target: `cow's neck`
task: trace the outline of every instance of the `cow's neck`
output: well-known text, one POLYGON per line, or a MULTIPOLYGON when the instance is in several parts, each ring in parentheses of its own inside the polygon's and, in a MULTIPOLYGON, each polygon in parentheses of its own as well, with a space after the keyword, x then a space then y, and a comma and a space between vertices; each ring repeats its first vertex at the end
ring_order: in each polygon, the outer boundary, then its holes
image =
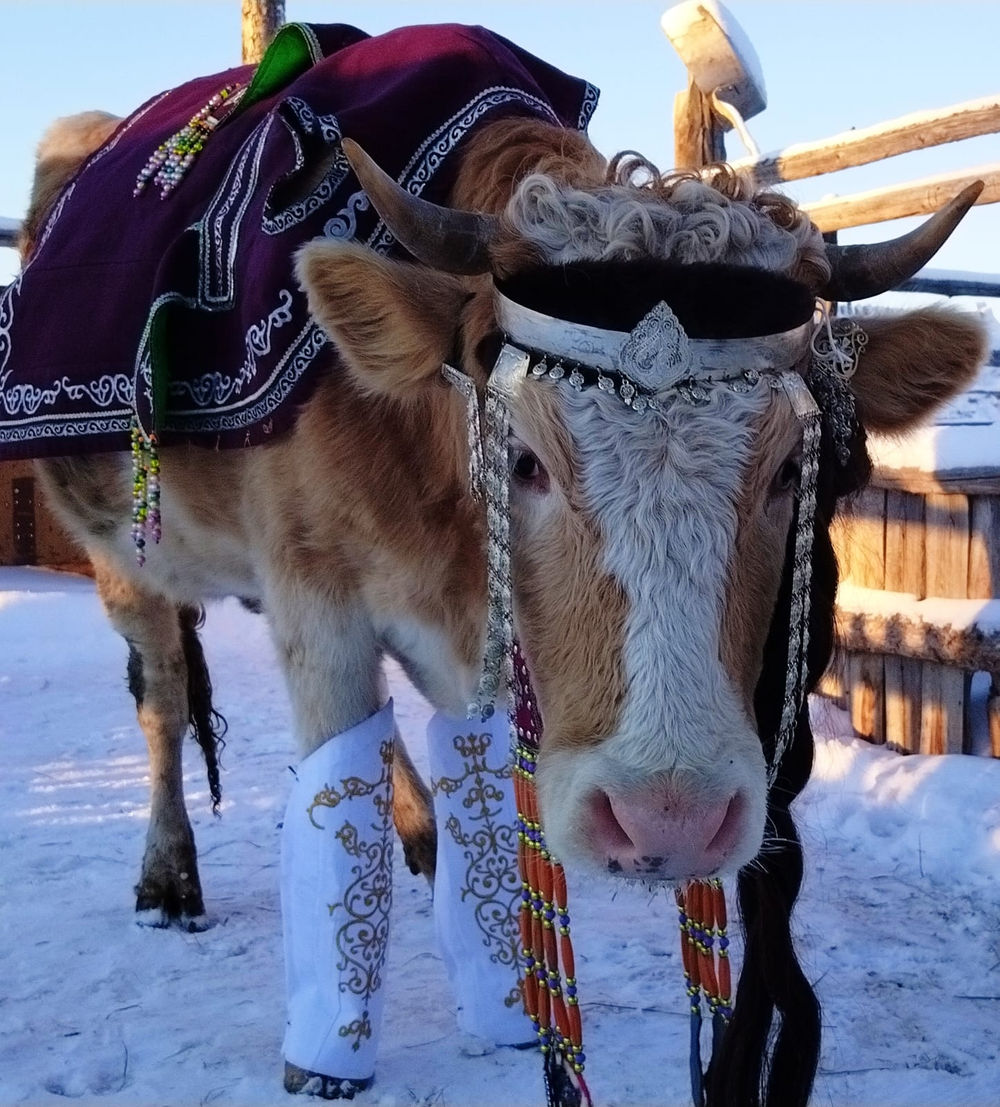
POLYGON ((485 547, 483 505, 472 500, 468 478, 468 435, 464 405, 446 384, 434 382, 423 396, 403 404, 366 398, 344 388, 330 400, 342 409, 329 422, 338 441, 332 444, 347 462, 348 484, 343 490, 344 502, 352 506, 344 523, 360 538, 356 565, 360 587, 380 641, 436 707, 463 714, 480 667, 485 621, 485 547))

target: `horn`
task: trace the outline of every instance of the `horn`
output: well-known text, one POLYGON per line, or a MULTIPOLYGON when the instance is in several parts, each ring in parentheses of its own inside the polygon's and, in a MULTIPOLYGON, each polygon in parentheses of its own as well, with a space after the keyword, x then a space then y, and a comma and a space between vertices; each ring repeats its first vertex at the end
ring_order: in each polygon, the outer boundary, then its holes
POLYGON ((345 137, 342 141, 343 151, 363 188, 378 213, 397 240, 420 261, 433 268, 454 274, 473 275, 489 272, 491 267, 489 248, 497 233, 499 219, 495 216, 445 208, 408 193, 375 163, 359 144, 345 137))
POLYGON ((937 213, 914 230, 896 239, 873 244, 841 246, 827 243, 826 252, 832 267, 831 278, 820 294, 830 300, 847 301, 867 298, 895 288, 911 277, 929 261, 945 242, 974 203, 985 186, 980 179, 970 184, 937 213))

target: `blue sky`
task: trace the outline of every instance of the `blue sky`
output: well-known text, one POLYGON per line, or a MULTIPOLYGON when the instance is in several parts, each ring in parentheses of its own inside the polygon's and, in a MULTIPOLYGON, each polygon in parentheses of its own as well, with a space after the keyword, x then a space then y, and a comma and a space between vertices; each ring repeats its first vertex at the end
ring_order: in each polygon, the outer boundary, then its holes
MULTIPOLYGON (((767 84, 768 108, 748 125, 762 151, 816 139, 918 110, 941 107, 1000 92, 1000 4, 995 0, 973 2, 730 0, 728 6, 755 46, 767 84)), ((0 216, 20 217, 27 200, 34 146, 53 117, 93 107, 125 114, 151 94, 191 77, 239 63, 240 0, 77 2, 0 0, 0 107, 4 121, 4 154, 0 161, 0 216)), ((603 153, 635 147, 665 168, 672 164, 672 97, 687 83, 683 66, 658 26, 669 0, 551 0, 488 2, 484 0, 285 0, 288 20, 350 22, 374 34, 407 23, 454 21, 484 24, 559 66, 598 85, 603 93, 590 133, 603 153)), ((797 199, 808 200, 1000 160, 1000 136, 992 135, 785 187, 797 199)), ((1000 273, 1000 204, 975 210, 934 262, 939 267, 1000 273)), ((882 238, 909 228, 910 220, 844 234, 842 241, 882 238)), ((0 282, 11 275, 13 253, 0 250, 0 282)), ((744 154, 738 140, 729 138, 730 157, 744 154)))

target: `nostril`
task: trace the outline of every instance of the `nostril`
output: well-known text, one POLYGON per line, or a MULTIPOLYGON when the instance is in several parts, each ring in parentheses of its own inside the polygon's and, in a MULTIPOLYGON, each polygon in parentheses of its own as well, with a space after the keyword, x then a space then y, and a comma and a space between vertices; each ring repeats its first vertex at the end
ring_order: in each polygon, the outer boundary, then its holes
POLYGON ((605 850, 611 853, 618 850, 633 849, 633 841, 623 827, 616 816, 609 796, 603 791, 596 791, 591 797, 589 806, 595 838, 605 850))
POLYGON ((747 799, 741 791, 733 795, 728 804, 724 815, 714 835, 706 848, 706 854, 718 853, 724 856, 730 852, 743 833, 745 816, 747 807, 747 799))

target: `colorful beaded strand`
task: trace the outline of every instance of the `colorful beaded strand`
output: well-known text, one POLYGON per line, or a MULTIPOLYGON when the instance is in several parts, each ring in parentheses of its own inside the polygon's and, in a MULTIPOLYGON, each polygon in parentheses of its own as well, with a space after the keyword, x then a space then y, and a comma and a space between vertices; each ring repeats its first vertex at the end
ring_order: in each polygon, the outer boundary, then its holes
POLYGON ((238 93, 242 91, 239 84, 233 83, 226 86, 213 96, 189 121, 184 127, 158 146, 138 175, 132 195, 138 197, 150 181, 160 188, 160 198, 165 199, 174 188, 178 185, 211 134, 224 118, 224 113, 217 110, 224 107, 228 113, 238 100, 238 93))
POLYGON ((675 891, 681 935, 682 959, 691 1019, 691 1037, 690 1060, 692 1096, 693 1102, 700 1105, 704 1100, 704 1076, 701 1057, 702 997, 706 1000, 712 1027, 712 1057, 716 1056, 724 1031, 732 1016, 731 995, 731 973, 728 950, 727 918, 724 889, 720 880, 714 878, 706 881, 694 881, 675 891))
POLYGON ((547 850, 539 819, 534 781, 540 723, 531 695, 526 665, 516 644, 514 648, 515 702, 514 780, 518 822, 518 855, 522 878, 520 928, 525 987, 525 1005, 539 1041, 544 1060, 545 1085, 548 1107, 591 1107, 592 1100, 583 1075, 585 1059, 568 909, 565 871, 547 850))
POLYGON ((160 496, 160 462, 156 432, 145 433, 141 428, 137 419, 133 419, 130 430, 132 465, 132 491, 133 501, 131 533, 136 552, 136 560, 139 567, 145 564, 147 543, 159 543, 161 535, 160 496))

